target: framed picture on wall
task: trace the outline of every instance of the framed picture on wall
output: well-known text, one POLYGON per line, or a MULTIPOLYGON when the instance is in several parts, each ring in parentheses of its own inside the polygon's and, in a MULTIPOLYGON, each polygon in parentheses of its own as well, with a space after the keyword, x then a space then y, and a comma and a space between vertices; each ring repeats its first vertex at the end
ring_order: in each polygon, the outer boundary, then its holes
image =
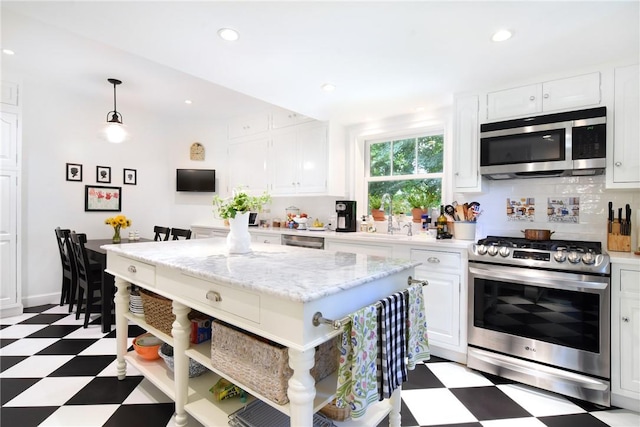
POLYGON ((123 183, 129 185, 136 185, 137 183, 137 171, 134 169, 124 169, 123 172, 123 183))
POLYGON ((120 212, 122 199, 121 187, 116 187, 92 185, 85 185, 85 212, 94 211, 103 211, 120 212))
POLYGON ((96 169, 96 182, 103 183, 111 183, 111 168, 109 167, 101 166, 97 166, 96 169))
POLYGON ((66 181, 71 181, 82 182, 82 165, 80 164, 66 163, 66 181))

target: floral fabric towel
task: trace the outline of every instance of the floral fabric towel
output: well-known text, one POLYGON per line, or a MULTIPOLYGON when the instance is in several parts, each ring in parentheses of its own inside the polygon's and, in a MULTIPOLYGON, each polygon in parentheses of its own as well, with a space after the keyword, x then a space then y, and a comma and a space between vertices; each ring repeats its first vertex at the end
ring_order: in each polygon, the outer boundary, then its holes
POLYGON ((376 361, 377 357, 377 311, 375 305, 371 305, 357 311, 349 316, 351 321, 346 324, 342 336, 338 374, 338 379, 336 399, 336 406, 342 408, 349 405, 352 418, 358 418, 364 415, 369 404, 376 402, 378 398, 376 361))
POLYGON ((408 287, 408 294, 407 298, 408 302, 407 329, 407 368, 413 370, 417 362, 430 360, 430 352, 428 340, 426 316, 425 316, 422 284, 414 284, 408 287))
POLYGON ((403 382, 407 380, 407 369, 405 360, 406 352, 406 325, 407 327, 405 292, 399 292, 381 300, 378 312, 379 325, 378 366, 378 384, 379 400, 389 398, 395 389, 401 386, 403 382))

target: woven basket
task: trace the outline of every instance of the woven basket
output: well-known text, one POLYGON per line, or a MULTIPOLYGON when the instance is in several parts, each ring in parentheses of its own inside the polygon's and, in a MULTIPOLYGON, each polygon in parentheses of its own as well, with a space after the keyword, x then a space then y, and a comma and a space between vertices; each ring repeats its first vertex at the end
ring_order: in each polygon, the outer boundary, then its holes
POLYGON ((338 408, 335 404, 335 400, 334 400, 322 408, 318 411, 323 414, 329 418, 336 421, 343 421, 350 418, 350 414, 351 410, 349 406, 347 406, 344 408, 338 408))
MULTIPOLYGON (((140 295, 142 299, 144 315, 146 323, 166 334, 171 335, 172 324, 175 320, 175 316, 172 312, 172 300, 147 290, 141 289, 140 291, 140 295)), ((198 317, 207 316, 195 310, 190 310, 192 311, 187 315, 190 320, 198 317)))
MULTIPOLYGON (((216 320, 212 324, 212 337, 211 356, 212 366, 256 391, 277 404, 286 404, 289 400, 287 395, 288 381, 292 377, 293 372, 288 363, 288 349, 283 346, 216 320)), ((318 382, 336 370, 338 366, 339 355, 337 339, 331 340, 316 347, 315 360, 315 365, 310 371, 313 378, 318 382)))

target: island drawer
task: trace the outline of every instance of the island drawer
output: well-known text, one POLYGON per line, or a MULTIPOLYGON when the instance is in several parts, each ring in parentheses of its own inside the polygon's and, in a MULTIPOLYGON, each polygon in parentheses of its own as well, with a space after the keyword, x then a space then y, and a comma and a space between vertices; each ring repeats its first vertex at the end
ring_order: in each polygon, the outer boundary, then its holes
POLYGON ((458 253, 416 249, 412 249, 410 257, 412 261, 417 261, 422 262, 421 267, 427 268, 433 271, 444 271, 459 270, 461 267, 461 255, 458 253))
MULTIPOLYGON (((176 283, 172 280, 168 284, 173 292, 179 289, 179 295, 194 303, 193 307, 197 309, 208 307, 223 311, 229 314, 258 323, 260 322, 260 296, 256 294, 243 290, 237 289, 184 274, 177 278, 180 283, 176 283)), ((159 283, 157 288, 161 289, 164 287, 164 283, 159 283)))
POLYGON ((125 257, 117 255, 108 257, 107 262, 107 269, 124 278, 124 279, 133 283, 143 284, 155 286, 155 266, 125 257))

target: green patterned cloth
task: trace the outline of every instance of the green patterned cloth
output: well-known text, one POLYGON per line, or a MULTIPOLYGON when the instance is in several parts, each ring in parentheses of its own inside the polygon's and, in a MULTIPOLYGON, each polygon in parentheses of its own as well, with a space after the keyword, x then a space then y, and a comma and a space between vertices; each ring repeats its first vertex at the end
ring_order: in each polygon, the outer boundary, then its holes
POLYGON ((424 305, 422 284, 413 284, 408 289, 407 342, 407 368, 413 370, 417 362, 425 361, 430 359, 430 352, 428 340, 427 327, 424 305))
POLYGON ((375 305, 371 305, 357 311, 349 316, 351 321, 346 324, 343 331, 340 349, 340 360, 338 370, 338 384, 336 398, 336 407, 343 408, 349 406, 351 410, 351 418, 358 418, 364 415, 369 404, 378 402, 377 377, 377 368, 376 364, 377 356, 377 310, 375 305))

